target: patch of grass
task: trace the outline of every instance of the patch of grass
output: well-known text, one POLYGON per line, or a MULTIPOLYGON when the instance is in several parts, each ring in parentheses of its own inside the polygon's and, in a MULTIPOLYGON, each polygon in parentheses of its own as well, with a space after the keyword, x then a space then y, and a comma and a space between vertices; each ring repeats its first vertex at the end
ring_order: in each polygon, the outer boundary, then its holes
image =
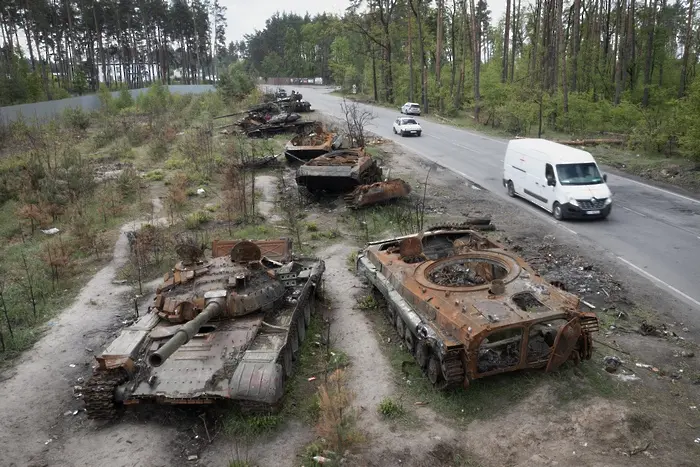
POLYGON ((248 461, 238 460, 233 460, 229 462, 228 467, 255 467, 255 464, 252 463, 248 461))
POLYGON ((164 180, 165 176, 165 175, 162 170, 158 169, 149 172, 145 174, 144 178, 147 180, 154 181, 160 181, 164 180))
POLYGON ((357 252, 353 252, 348 255, 346 259, 346 264, 347 268, 350 272, 355 273, 358 254, 357 252))
POLYGON ((212 216, 208 211, 204 211, 200 210, 189 214, 185 219, 185 224, 186 228, 191 230, 198 229, 201 225, 206 223, 212 220, 212 216))
POLYGON ((239 413, 235 413, 228 416, 224 421, 224 429, 227 434, 234 437, 248 439, 265 435, 276 431, 283 423, 283 418, 279 415, 269 415, 245 416, 239 413))
POLYGON ((359 309, 364 310, 374 310, 379 309, 381 305, 378 301, 373 294, 368 294, 360 299, 358 303, 359 309))
POLYGON ((318 232, 319 230, 319 229, 316 223, 312 222, 308 222, 307 224, 306 222, 306 228, 308 232, 318 232))
POLYGON ((323 320, 319 313, 314 313, 311 318, 306 337, 301 346, 292 377, 286 382, 284 405, 282 413, 285 417, 296 417, 307 423, 311 423, 317 418, 319 411, 318 399, 316 395, 316 381, 309 381, 309 378, 318 378, 318 372, 323 366, 324 353, 320 343, 324 325, 323 320))
POLYGON ((393 399, 389 397, 384 397, 380 402, 377 408, 378 413, 385 418, 392 419, 398 418, 404 415, 407 412, 401 402, 398 402, 393 399))

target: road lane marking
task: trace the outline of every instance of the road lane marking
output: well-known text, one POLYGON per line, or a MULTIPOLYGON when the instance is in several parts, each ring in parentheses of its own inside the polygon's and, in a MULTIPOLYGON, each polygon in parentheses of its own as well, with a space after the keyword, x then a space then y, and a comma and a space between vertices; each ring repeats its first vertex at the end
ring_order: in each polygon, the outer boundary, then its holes
POLYGON ((694 304, 698 307, 700 307, 700 301, 696 300, 678 289, 658 278, 632 263, 621 256, 617 256, 617 260, 618 259, 626 264, 635 270, 653 281, 666 287, 680 296, 694 304))
POLYGON ((648 216, 642 213, 618 203, 614 203, 618 206, 628 211, 636 214, 642 217, 647 218, 648 216))
POLYGON ((648 184, 641 182, 622 176, 616 175, 616 177, 620 178, 635 184, 655 190, 666 194, 674 196, 679 198, 693 203, 700 204, 700 200, 696 199, 686 196, 664 189, 648 184))

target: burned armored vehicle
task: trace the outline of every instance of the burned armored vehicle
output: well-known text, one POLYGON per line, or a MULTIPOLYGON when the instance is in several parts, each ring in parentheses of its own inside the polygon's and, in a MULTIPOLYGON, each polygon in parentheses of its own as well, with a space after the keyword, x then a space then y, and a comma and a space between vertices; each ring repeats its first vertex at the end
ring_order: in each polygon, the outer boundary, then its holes
POLYGON ((381 180, 382 171, 376 161, 361 148, 335 150, 315 158, 298 168, 296 174, 296 181, 298 186, 306 188, 309 192, 314 193, 324 192, 337 194, 350 192, 360 185, 372 184, 381 180))
POLYGON ((443 226, 423 233, 370 243, 357 258, 357 271, 369 281, 386 300, 388 316, 406 347, 435 387, 443 389, 461 386, 468 387, 470 381, 496 374, 530 368, 552 371, 568 360, 578 361, 590 359, 592 351, 592 333, 598 330, 598 319, 594 313, 580 311, 577 297, 553 286, 538 276, 521 258, 466 226, 443 226))
POLYGON ((292 259, 291 241, 284 239, 275 241, 214 241, 210 259, 198 259, 198 255, 185 255, 165 277, 148 312, 126 329, 98 356, 94 373, 83 388, 83 396, 88 416, 92 418, 112 418, 120 406, 144 403, 179 404, 207 404, 219 401, 234 401, 245 411, 257 413, 274 411, 278 408, 284 391, 284 382, 291 374, 299 346, 304 339, 324 270, 324 261, 308 259, 292 259))
POLYGON ((357 187, 350 193, 345 195, 344 198, 349 207, 354 208, 360 208, 400 198, 407 197, 411 191, 411 187, 406 181, 399 179, 392 179, 385 181, 378 182, 368 185, 361 185, 357 187))
POLYGON ((285 157, 290 162, 301 162, 310 160, 339 148, 342 143, 342 137, 326 130, 322 123, 317 124, 294 136, 285 146, 285 157))

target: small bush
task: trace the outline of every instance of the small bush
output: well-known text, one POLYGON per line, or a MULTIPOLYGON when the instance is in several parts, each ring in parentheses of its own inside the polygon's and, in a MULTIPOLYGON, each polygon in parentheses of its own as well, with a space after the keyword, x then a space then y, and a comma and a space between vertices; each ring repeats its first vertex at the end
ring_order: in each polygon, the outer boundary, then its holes
POLYGON ((191 229, 197 229, 200 225, 212 220, 212 217, 209 212, 205 211, 197 211, 188 215, 185 221, 186 228, 191 229))
POLYGON ((181 158, 175 157, 170 157, 165 163, 165 168, 169 170, 178 170, 185 169, 189 162, 181 158))
POLYGON ((228 418, 224 423, 224 429, 228 435, 240 437, 255 437, 272 432, 282 425, 282 418, 278 415, 245 416, 237 414, 228 418))
POLYGON ((310 222, 306 224, 307 230, 307 231, 312 232, 317 232, 319 229, 316 223, 310 222))
POLYGON ((164 178, 164 174, 162 170, 158 169, 146 173, 145 177, 146 179, 152 181, 162 181, 164 178))
POLYGON ((393 419, 401 417, 405 414, 405 410, 403 406, 400 402, 395 401, 391 398, 385 396, 380 402, 377 408, 378 413, 384 417, 393 419))
POLYGON ((374 310, 379 308, 380 304, 372 294, 371 294, 364 297, 359 301, 358 306, 361 310, 374 310))
POLYGON ((122 171, 116 181, 117 187, 120 193, 124 198, 128 198, 136 193, 140 186, 140 179, 139 175, 136 170, 130 167, 122 171))
POLYGON ((69 128, 79 130, 86 130, 90 125, 90 116, 80 107, 70 107, 65 109, 63 113, 63 117, 65 125, 69 128))

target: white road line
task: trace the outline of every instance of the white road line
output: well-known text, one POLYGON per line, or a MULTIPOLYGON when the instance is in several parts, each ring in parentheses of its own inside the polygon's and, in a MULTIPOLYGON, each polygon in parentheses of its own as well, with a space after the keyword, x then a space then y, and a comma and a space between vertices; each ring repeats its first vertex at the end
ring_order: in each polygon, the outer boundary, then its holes
POLYGON ((620 178, 635 184, 658 191, 693 203, 700 204, 700 200, 689 197, 664 189, 648 184, 641 182, 622 176, 616 175, 617 178, 620 178))
POLYGON ((648 216, 644 214, 633 209, 627 207, 618 203, 616 203, 616 205, 628 211, 636 214, 642 217, 643 217, 647 218, 648 216))
POLYGON ((700 301, 696 300, 683 292, 658 278, 649 273, 643 269, 635 265, 629 261, 620 256, 617 256, 617 260, 618 259, 626 264, 635 270, 653 281, 666 287, 680 296, 694 304, 698 307, 700 307, 700 301))

